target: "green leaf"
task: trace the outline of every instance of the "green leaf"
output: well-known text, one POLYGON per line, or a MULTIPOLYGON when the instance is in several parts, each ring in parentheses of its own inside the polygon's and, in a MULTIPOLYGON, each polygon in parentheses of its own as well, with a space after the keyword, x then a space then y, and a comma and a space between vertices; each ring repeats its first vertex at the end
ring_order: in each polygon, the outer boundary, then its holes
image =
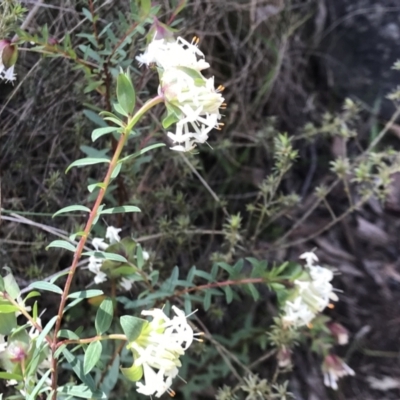
POLYGON ((101 356, 102 350, 102 345, 100 341, 97 341, 90 343, 85 353, 84 360, 84 374, 87 375, 95 366, 99 360, 101 356))
POLYGON ((23 377, 21 375, 13 373, 1 372, 0 373, 0 379, 12 380, 13 379, 18 381, 22 381, 23 379, 23 377))
POLYGON ((123 331, 126 336, 127 336, 128 342, 132 342, 136 340, 140 335, 145 326, 149 324, 149 322, 143 319, 132 316, 125 315, 120 318, 120 323, 123 331))
POLYGON ((29 293, 28 294, 25 298, 24 301, 28 300, 28 299, 40 296, 42 295, 40 293, 36 291, 33 291, 29 293))
POLYGON ((137 244, 136 255, 136 261, 138 269, 142 269, 144 264, 143 253, 142 248, 140 244, 137 244))
POLYGON ((109 399, 110 397, 109 395, 114 388, 117 383, 119 378, 119 374, 120 358, 118 354, 117 354, 111 366, 108 370, 101 384, 100 389, 107 394, 109 399))
POLYGON ((246 286, 252 296, 255 302, 256 301, 259 299, 260 295, 258 291, 255 286, 251 283, 250 283, 246 285, 246 286))
POLYGON ((18 307, 13 305, 10 303, 6 304, 0 304, 0 313, 14 313, 20 309, 18 307))
POLYGON ((17 322, 15 313, 0 313, 0 334, 3 335, 9 335, 13 329, 17 327, 17 322))
POLYGON ((7 267, 3 268, 5 269, 9 272, 3 279, 4 283, 5 291, 13 300, 17 299, 20 295, 20 289, 11 271, 12 270, 7 267))
POLYGON ((39 348, 43 341, 55 324, 55 323, 57 320, 58 316, 54 316, 46 325, 43 329, 41 333, 39 335, 36 340, 36 347, 39 348))
POLYGON ((60 330, 57 335, 57 337, 61 337, 66 338, 70 340, 78 340, 80 339, 78 335, 72 331, 67 329, 60 329, 60 330))
POLYGON ((86 109, 83 112, 84 115, 91 121, 98 126, 103 127, 107 127, 107 125, 105 121, 96 113, 90 110, 86 109))
POLYGON ((83 7, 82 8, 81 10, 85 17, 91 22, 93 22, 93 18, 92 15, 89 10, 83 7))
POLYGON ((122 115, 126 117, 129 117, 129 114, 122 108, 120 104, 116 103, 114 104, 113 105, 113 106, 115 110, 117 113, 122 115))
POLYGON ((70 299, 79 299, 77 298, 83 299, 90 298, 103 295, 103 291, 101 290, 95 289, 91 289, 89 290, 85 290, 76 292, 69 294, 67 298, 70 299))
POLYGON ((134 153, 119 160, 119 163, 122 163, 131 159, 132 159, 136 158, 145 153, 156 148, 165 146, 165 144, 163 143, 157 143, 148 146, 134 153))
POLYGON ((131 81, 128 75, 123 73, 119 73, 117 80, 117 95, 118 103, 127 114, 131 115, 135 106, 136 98, 134 89, 131 81))
POLYGON ((138 366, 134 364, 129 368, 122 368, 120 369, 123 375, 129 380, 133 382, 139 381, 142 378, 143 374, 143 368, 140 364, 140 366, 138 366))
POLYGON ((203 303, 203 307, 205 311, 208 311, 211 305, 211 301, 212 293, 210 290, 207 290, 204 297, 203 303))
POLYGON ((87 188, 90 193, 92 193, 96 187, 105 189, 105 187, 104 183, 100 182, 98 182, 93 184, 87 185, 89 186, 87 188))
POLYGON ((66 360, 72 368, 75 373, 82 382, 88 386, 91 390, 96 391, 96 385, 93 379, 90 375, 85 374, 82 361, 80 360, 73 354, 67 349, 65 348, 62 352, 66 360))
POLYGON ((5 286, 3 277, 0 275, 0 292, 4 292, 5 290, 5 286))
POLYGON ((150 13, 151 9, 151 0, 141 0, 140 3, 140 10, 142 14, 142 15, 146 16, 150 13))
POLYGON ((65 395, 59 397, 65 398, 66 395, 68 400, 72 397, 76 397, 80 398, 89 399, 98 398, 96 397, 95 397, 93 392, 90 388, 85 385, 83 385, 67 384, 67 385, 60 387, 57 388, 57 392, 63 395, 65 395))
POLYGON ((61 295, 63 294, 63 290, 59 287, 54 284, 47 282, 41 281, 37 281, 39 282, 35 282, 29 285, 28 289, 35 289, 53 292, 61 295))
POLYGON ((57 248, 61 248, 74 252, 76 251, 76 247, 72 244, 71 243, 64 240, 54 240, 56 241, 52 241, 46 248, 46 249, 54 247, 57 248))
POLYGON ((117 164, 113 170, 111 175, 111 179, 115 179, 119 174, 121 170, 122 164, 118 163, 117 164))
POLYGON ((172 115, 167 115, 162 121, 162 125, 164 129, 168 129, 170 126, 179 121, 179 118, 174 114, 170 114, 172 115))
POLYGON ((113 208, 106 209, 101 211, 100 215, 107 214, 125 213, 132 212, 141 212, 141 211, 138 207, 130 205, 126 205, 126 206, 113 207, 113 208))
POLYGON ((126 258, 118 254, 110 253, 99 251, 89 251, 82 254, 84 255, 91 256, 95 256, 95 257, 108 260, 120 262, 128 262, 126 258))
POLYGON ((97 334, 101 335, 107 331, 110 327, 113 319, 114 305, 112 299, 106 297, 100 305, 97 311, 95 321, 95 326, 97 334))
POLYGON ((82 211, 89 212, 91 211, 90 208, 86 207, 82 205, 73 205, 62 208, 55 213, 53 214, 52 218, 63 213, 67 213, 75 211, 82 211))
POLYGON ((27 396, 27 400, 36 400, 40 391, 40 390, 45 383, 51 372, 51 369, 45 372, 30 394, 28 398, 27 396))
POLYGON ((80 167, 102 163, 106 163, 109 164, 111 159, 107 158, 96 158, 86 157, 88 158, 79 159, 70 164, 66 170, 65 173, 67 173, 71 168, 76 167, 80 167))
POLYGON ((226 300, 227 304, 230 304, 232 302, 233 298, 233 292, 231 287, 230 286, 227 286, 223 287, 223 289, 225 292, 226 300))
POLYGON ((111 127, 107 126, 108 127, 95 128, 97 129, 93 130, 91 137, 93 142, 95 141, 102 136, 113 132, 118 130, 119 129, 115 127, 111 127))

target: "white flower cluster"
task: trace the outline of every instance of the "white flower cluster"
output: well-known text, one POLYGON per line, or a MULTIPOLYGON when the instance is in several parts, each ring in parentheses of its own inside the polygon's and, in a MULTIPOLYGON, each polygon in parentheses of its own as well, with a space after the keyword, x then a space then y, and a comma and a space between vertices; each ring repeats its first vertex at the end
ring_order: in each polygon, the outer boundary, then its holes
POLYGON ((329 305, 331 300, 337 301, 338 297, 333 291, 333 285, 330 283, 333 278, 333 274, 331 270, 313 264, 319 260, 313 252, 306 252, 299 257, 306 260, 306 264, 307 278, 294 281, 295 287, 295 296, 292 300, 285 302, 283 320, 285 325, 299 327, 304 325, 308 325, 317 314, 325 309, 329 305))
POLYGON ((135 58, 142 64, 150 65, 155 64, 158 68, 160 79, 159 94, 163 96, 169 112, 174 114, 177 120, 175 133, 168 131, 168 136, 174 143, 172 150, 185 152, 194 149, 197 143, 203 143, 207 141, 209 132, 214 128, 218 128, 223 124, 218 122, 221 117, 219 109, 225 107, 224 100, 220 93, 224 89, 221 85, 215 90, 214 83, 214 78, 207 79, 199 72, 209 67, 209 63, 205 62, 204 55, 198 48, 199 39, 195 37, 191 44, 179 36, 176 41, 168 41, 164 39, 154 39, 148 46, 145 52, 135 58))
POLYGON ((132 368, 143 368, 144 383, 140 382, 136 383, 138 392, 146 395, 159 397, 166 392, 174 396, 174 391, 170 388, 173 379, 178 375, 178 369, 181 365, 180 358, 189 347, 199 334, 194 334, 192 329, 188 323, 184 312, 174 306, 172 308, 175 314, 173 318, 168 318, 161 309, 155 309, 148 311, 142 311, 142 315, 147 316, 152 316, 152 320, 141 333, 138 339, 130 343, 128 347, 132 350, 135 358, 132 368))
POLYGON ((16 48, 10 45, 9 41, 5 40, 0 40, 0 80, 4 80, 7 82, 11 82, 15 80, 16 76, 14 72, 14 64, 6 68, 7 63, 5 59, 12 58, 12 53, 17 52, 16 48))
MULTIPOLYGON (((34 341, 36 340, 40 333, 32 324, 30 330, 28 331, 29 343, 18 340, 11 340, 11 342, 6 342, 4 336, 0 334, 0 366, 10 373, 15 372, 18 364, 20 364, 23 372, 23 366, 27 359, 31 357, 32 353, 35 349, 34 341)), ((34 377, 35 377, 34 381, 29 382, 20 382, 14 379, 6 380, 6 386, 16 386, 22 396, 25 396, 32 391, 33 387, 28 390, 30 386, 33 382, 37 382, 51 367, 51 354, 48 350, 48 346, 46 344, 40 356, 40 360, 39 364, 36 368, 34 377)), ((36 323, 40 326, 42 326, 40 318, 36 318, 36 323)), ((51 385, 51 380, 48 378, 45 383, 49 386, 51 385)))
MULTIPOLYGON (((109 226, 107 228, 105 238, 95 238, 92 240, 92 244, 96 251, 103 251, 107 249, 109 245, 115 244, 121 240, 119 233, 122 229, 109 226), (104 239, 108 240, 107 244, 104 239)), ((99 284, 107 281, 107 275, 101 269, 104 259, 92 255, 89 258, 88 270, 95 274, 94 280, 95 284, 99 284)), ((119 283, 122 289, 129 291, 132 287, 133 282, 128 278, 122 277, 119 283)), ((143 259, 148 261, 149 257, 149 253, 143 250, 143 259)))

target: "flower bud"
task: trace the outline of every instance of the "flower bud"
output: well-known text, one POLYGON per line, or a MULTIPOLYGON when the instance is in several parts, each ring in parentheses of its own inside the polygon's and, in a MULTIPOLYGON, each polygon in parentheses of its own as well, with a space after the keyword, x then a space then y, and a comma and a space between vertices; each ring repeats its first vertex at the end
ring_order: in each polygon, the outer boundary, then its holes
POLYGON ((339 379, 347 375, 354 376, 355 374, 354 370, 347 365, 343 360, 334 354, 328 354, 325 358, 322 365, 322 369, 324 376, 324 382, 325 386, 330 387, 334 390, 338 389, 337 383, 339 379))
POLYGON ((57 39, 53 37, 50 37, 48 40, 48 44, 52 46, 58 45, 59 43, 57 39))
POLYGON ((278 350, 277 356, 278 364, 280 368, 285 368, 291 365, 291 350, 284 346, 278 350))
POLYGON ((15 44, 14 46, 9 40, 2 39, 4 40, 0 40, 0 53, 1 57, 0 64, 0 70, 2 65, 4 69, 8 69, 15 65, 16 62, 18 57, 18 48, 15 44))
POLYGON ((24 360, 27 356, 28 345, 27 344, 20 341, 14 341, 10 343, 9 344, 6 349, 6 356, 8 360, 14 363, 19 363, 24 360))
POLYGON ((164 39, 169 41, 173 41, 174 39, 174 31, 167 25, 162 23, 155 17, 154 16, 154 21, 149 33, 154 35, 153 40, 157 40, 164 39))
POLYGON ((14 46, 9 40, 3 39, 0 42, 0 80, 11 81, 15 80, 14 67, 18 57, 18 48, 15 44, 14 46))
POLYGON ((345 345, 348 343, 349 337, 348 330, 342 325, 338 323, 331 323, 327 325, 332 335, 335 339, 338 344, 341 345, 345 345))

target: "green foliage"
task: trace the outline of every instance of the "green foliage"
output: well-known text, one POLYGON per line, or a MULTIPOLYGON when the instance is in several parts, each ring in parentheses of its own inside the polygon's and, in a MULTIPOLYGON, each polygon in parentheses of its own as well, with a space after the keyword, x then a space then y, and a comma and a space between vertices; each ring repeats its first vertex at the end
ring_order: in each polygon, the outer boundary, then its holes
MULTIPOLYGON (((149 28, 152 36, 155 27, 173 30, 162 23, 149 26, 163 10, 147 1, 132 2, 129 13, 118 12, 118 21, 108 21, 107 16, 89 6, 81 9, 83 26, 80 34, 66 33, 60 43, 52 38, 47 24, 34 34, 18 30, 20 44, 31 42, 34 50, 46 57, 68 60, 80 75, 77 86, 84 82, 76 97, 83 110, 74 122, 74 133, 86 132, 74 146, 88 156, 72 162, 66 170, 73 179, 82 179, 91 195, 88 199, 99 199, 93 209, 76 203, 62 208, 52 216, 63 214, 74 222, 64 229, 74 232, 50 243, 47 248, 63 249, 74 253, 73 266, 66 273, 67 284, 54 281, 65 275, 57 274, 52 280, 32 282, 28 288, 53 293, 62 304, 60 314, 44 318, 47 324, 41 325, 37 302, 30 310, 24 302, 40 294, 32 290, 22 301, 20 289, 11 271, 0 279, 0 335, 8 335, 7 346, 18 344, 24 362, 7 359, 2 365, 1 379, 18 381, 17 389, 26 392, 26 399, 47 396, 108 399, 113 391, 122 398, 124 388, 128 394, 134 387, 121 380, 121 388, 116 388, 120 371, 129 381, 136 382, 144 376, 143 366, 133 363, 130 368, 119 368, 140 357, 127 349, 149 329, 150 323, 138 317, 140 310, 163 307, 166 312, 172 304, 180 304, 188 315, 200 308, 209 323, 222 325, 220 334, 208 335, 205 343, 193 348, 184 361, 188 383, 181 390, 186 399, 212 385, 239 377, 236 387, 223 386, 216 395, 217 399, 284 399, 292 397, 278 367, 265 373, 272 379, 258 376, 251 371, 252 356, 270 350, 271 365, 281 350, 291 351, 302 339, 321 357, 333 348, 332 336, 327 329, 328 319, 318 316, 307 334, 288 328, 279 317, 281 307, 294 296, 293 282, 305 273, 299 263, 267 261, 259 244, 268 239, 276 240, 275 251, 292 232, 287 223, 301 200, 296 188, 285 185, 299 159, 300 149, 295 147, 298 140, 314 141, 321 137, 342 139, 345 146, 355 137, 360 108, 348 99, 340 113, 325 113, 319 123, 307 123, 299 136, 294 137, 278 132, 274 119, 265 120, 265 127, 246 143, 227 137, 216 139, 213 152, 205 147, 209 159, 173 156, 156 140, 160 122, 165 130, 182 118, 182 111, 175 104, 166 104, 164 118, 157 108, 149 119, 143 115, 158 103, 143 102, 148 93, 133 62, 133 49, 140 47, 139 37, 149 28), (89 257, 89 267, 104 275, 104 291, 97 289, 80 290, 70 293, 72 275, 83 277, 77 284, 84 285, 87 275, 76 267, 81 255, 89 257), (105 242, 100 238, 101 248, 92 251, 88 240, 90 232, 97 234, 112 221, 118 221, 118 226, 134 226, 122 240, 105 242), (262 167, 269 171, 255 182, 238 176, 252 158, 267 161, 262 167), (67 384, 54 388, 47 383, 51 370, 46 362, 49 356, 66 374, 71 373, 67 384), (208 174, 205 195, 194 180, 201 173, 208 174), (159 239, 151 257, 145 257, 146 240, 159 239), (255 191, 250 200, 229 201, 229 197, 255 191), (131 294, 118 292, 125 278, 132 284, 131 294), (90 213, 85 229, 80 215, 74 221, 76 211, 90 213), (23 313, 29 323, 18 326, 17 313, 23 313), (227 193, 225 181, 234 182, 235 193, 227 193), (205 248, 205 237, 222 238, 205 248), (210 187, 221 183, 221 199, 210 187), (113 339, 126 341, 121 348, 110 344, 113 339), (70 331, 84 314, 83 327, 70 331), (90 139, 97 147, 89 146, 89 129, 94 126, 90 139), (97 180, 107 167, 108 171, 104 181, 97 180), (192 206, 191 193, 198 194, 192 206), (72 167, 90 167, 77 171, 72 167), (136 102, 141 107, 135 114, 136 102)), ((346 186, 351 212, 373 196, 383 200, 387 196, 392 174, 400 170, 399 155, 393 151, 375 149, 375 140, 360 154, 347 154, 330 161, 331 172, 346 186), (352 192, 360 196, 359 202, 353 202, 352 192)), ((0 30, 9 29, 23 12, 6 0, 0 30)), ((252 103, 258 105, 269 90, 274 79, 272 70, 252 103)), ((317 199, 310 209, 326 201, 332 188, 321 186, 316 191, 317 199)), ((170 22, 183 11, 187 1, 171 1, 170 22)), ((204 79, 199 72, 179 67, 201 85, 204 79)), ((47 185, 54 189, 61 178, 59 173, 50 176, 47 185)), ((399 96, 396 90, 388 97, 397 103, 399 96)))

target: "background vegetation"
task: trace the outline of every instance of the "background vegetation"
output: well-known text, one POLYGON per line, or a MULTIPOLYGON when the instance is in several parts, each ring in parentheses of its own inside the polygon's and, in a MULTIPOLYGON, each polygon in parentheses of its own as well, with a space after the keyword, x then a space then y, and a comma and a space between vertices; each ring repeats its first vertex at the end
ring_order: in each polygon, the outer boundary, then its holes
MULTIPOLYGON (((195 155, 174 153, 161 148, 125 167, 108 199, 111 205, 136 204, 143 213, 127 214, 107 222, 122 228, 121 237, 131 236, 150 253, 152 268, 167 278, 176 264, 185 276, 192 265, 208 270, 215 260, 233 264, 242 257, 254 257, 272 264, 295 259, 302 253, 315 247, 321 262, 336 267, 339 272, 334 285, 344 291, 336 308, 328 312, 330 317, 346 326, 351 333, 351 344, 341 354, 358 374, 333 394, 323 386, 319 361, 304 342, 294 353, 295 371, 290 376, 290 390, 297 399, 357 399, 382 398, 382 392, 370 387, 371 377, 399 376, 400 292, 399 249, 400 207, 399 142, 398 111, 390 121, 373 114, 356 99, 347 100, 329 89, 320 65, 318 2, 312 0, 212 1, 191 0, 185 9, 172 23, 187 40, 196 35, 201 38, 200 47, 212 67, 207 74, 226 87, 224 94, 228 103, 223 130, 213 132, 209 144, 201 146, 195 155)), ((96 82, 96 74, 84 65, 79 68, 65 56, 45 57, 26 46, 21 49, 17 67, 18 80, 14 86, 0 83, 0 117, 2 204, 0 263, 11 267, 22 287, 69 267, 71 254, 44 248, 57 236, 78 230, 85 221, 80 215, 52 220, 51 215, 58 209, 71 204, 91 204, 93 197, 87 196, 86 185, 101 180, 104 168, 96 166, 64 172, 70 162, 95 152, 89 136, 97 125, 96 112, 108 108, 114 85, 111 78, 98 90, 88 90, 88 82, 96 82)), ((198 316, 220 353, 227 351, 246 362, 260 357, 260 347, 268 355, 265 332, 260 326, 268 326, 276 314, 276 298, 265 290, 258 302, 236 300, 228 306, 215 298, 207 312, 200 310, 198 316)), ((41 3, 26 29, 40 43, 44 38, 43 26, 47 23, 48 43, 61 43, 69 33, 72 48, 82 47, 89 35, 113 21, 117 38, 129 32, 135 2, 115 1, 97 2, 92 5, 99 18, 96 25, 85 17, 86 1, 63 0, 54 4, 41 3)), ((186 366, 197 379, 177 386, 178 397, 187 398, 193 391, 198 398, 213 398, 219 386, 233 384, 236 375, 229 366, 216 364, 210 352, 199 345, 186 366)), ((157 89, 157 82, 152 72, 138 66, 134 58, 145 46, 144 31, 135 33, 131 45, 125 47, 137 93, 142 96, 157 89)), ((155 110, 139 129, 142 133, 140 142, 130 142, 132 152, 155 140, 168 142, 160 124, 161 108, 155 110)), ((273 355, 257 360, 253 371, 268 378, 276 365, 273 355)), ((88 315, 95 315, 95 308, 88 302, 77 308, 71 319, 72 325, 88 315)), ((93 277, 82 265, 74 284, 81 289, 92 284, 93 277)), ((161 1, 163 22, 168 22, 175 2, 161 1)), ((386 399, 398 399, 400 384, 398 380, 398 386, 384 393, 386 399)), ((41 300, 41 308, 55 308, 54 300, 48 295, 41 300)), ((104 237, 105 222, 96 225, 94 235, 104 237)), ((102 137, 100 147, 112 149, 114 142, 102 137)), ((136 299, 134 287, 126 297, 136 299)), ((123 398, 125 392, 121 386, 117 398, 123 398)), ((109 293, 111 288, 104 284, 104 291, 109 293)))

